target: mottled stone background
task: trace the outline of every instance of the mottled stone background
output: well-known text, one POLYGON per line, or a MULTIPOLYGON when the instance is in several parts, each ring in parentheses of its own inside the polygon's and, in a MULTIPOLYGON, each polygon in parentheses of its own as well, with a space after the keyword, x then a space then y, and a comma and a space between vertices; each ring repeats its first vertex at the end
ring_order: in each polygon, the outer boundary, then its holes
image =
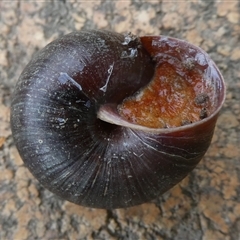
POLYGON ((239 1, 212 1, 208 0, 188 1, 88 1, 43 1, 39 0, 31 1, 1 1, 0 2, 0 239, 6 240, 41 239, 136 239, 231 240, 240 240, 240 5, 239 1), (211 147, 204 158, 194 171, 183 181, 171 190, 151 203, 145 204, 127 209, 110 211, 92 209, 80 207, 60 199, 41 187, 38 183, 24 166, 13 143, 9 124, 10 102, 12 92, 19 75, 34 53, 51 41, 64 34, 76 30, 93 28, 102 29, 109 29, 119 32, 131 32, 135 34, 162 34, 185 39, 201 47, 209 53, 220 69, 226 81, 227 89, 226 101, 220 115, 211 147))

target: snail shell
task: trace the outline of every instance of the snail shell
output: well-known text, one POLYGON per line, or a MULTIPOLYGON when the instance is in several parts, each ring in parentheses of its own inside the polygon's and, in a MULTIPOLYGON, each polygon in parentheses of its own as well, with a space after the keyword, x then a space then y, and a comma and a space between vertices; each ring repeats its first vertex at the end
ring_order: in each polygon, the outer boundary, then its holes
MULTIPOLYGON (((127 207, 143 203, 152 200, 172 187, 184 178, 196 165, 201 159, 210 145, 218 113, 224 101, 225 89, 222 77, 215 65, 202 50, 190 44, 180 40, 159 36, 151 36, 138 38, 129 34, 125 35, 104 31, 81 31, 68 34, 50 43, 34 57, 21 74, 14 93, 11 108, 11 124, 13 136, 18 150, 25 164, 36 178, 48 189, 62 198, 80 205, 91 207, 109 209, 127 207), (214 108, 210 115, 194 123, 170 128, 152 128, 131 122, 119 114, 118 106, 125 99, 135 94, 151 81, 158 66, 164 61, 175 59, 185 61, 179 58, 192 58, 196 67, 203 75, 203 81, 208 82, 212 90, 212 96, 211 100, 214 104, 214 108)), ((205 96, 197 98, 196 102, 201 104, 205 96)))

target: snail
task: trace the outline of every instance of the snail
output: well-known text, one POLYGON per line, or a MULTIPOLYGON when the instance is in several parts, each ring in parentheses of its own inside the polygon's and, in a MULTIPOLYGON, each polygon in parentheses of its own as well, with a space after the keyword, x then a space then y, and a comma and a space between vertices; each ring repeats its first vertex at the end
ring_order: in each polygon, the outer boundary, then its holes
POLYGON ((146 36, 138 37, 130 33, 123 34, 102 30, 72 32, 50 43, 37 54, 33 58, 23 71, 15 87, 11 107, 11 125, 14 142, 26 166, 42 185, 60 197, 73 203, 88 207, 109 209, 124 208, 148 202, 158 197, 178 183, 192 171, 202 158, 210 145, 218 115, 225 99, 225 87, 222 75, 215 64, 203 50, 185 41, 165 36, 146 36))

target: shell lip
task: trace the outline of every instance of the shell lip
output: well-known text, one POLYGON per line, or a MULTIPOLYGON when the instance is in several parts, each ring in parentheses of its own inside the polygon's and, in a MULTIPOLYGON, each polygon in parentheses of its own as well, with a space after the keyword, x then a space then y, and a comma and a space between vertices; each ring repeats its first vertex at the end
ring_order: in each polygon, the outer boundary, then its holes
MULTIPOLYGON (((131 129, 145 132, 154 133, 163 133, 161 134, 167 133, 171 133, 190 129, 193 127, 199 126, 213 119, 218 115, 220 111, 224 101, 222 101, 222 103, 212 114, 205 118, 196 122, 187 125, 175 127, 163 128, 152 128, 132 123, 122 118, 117 111, 117 105, 115 104, 106 104, 100 107, 98 113, 97 111, 97 116, 100 120, 123 127, 131 128, 131 129)), ((224 100, 225 96, 223 99, 224 100)))

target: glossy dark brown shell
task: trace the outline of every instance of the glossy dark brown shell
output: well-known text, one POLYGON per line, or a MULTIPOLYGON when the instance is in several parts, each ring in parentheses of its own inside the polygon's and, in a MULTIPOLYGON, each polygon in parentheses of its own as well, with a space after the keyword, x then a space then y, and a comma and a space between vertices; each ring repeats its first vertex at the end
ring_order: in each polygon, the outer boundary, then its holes
POLYGON ((210 78, 215 89, 216 99, 216 110, 212 115, 196 123, 172 129, 150 129, 129 123, 121 119, 116 110, 116 106, 125 98, 133 94, 147 84, 151 79, 154 73, 155 64, 151 59, 166 48, 171 48, 171 44, 178 43, 180 47, 186 48, 190 47, 196 51, 193 55, 199 53, 206 55, 203 51, 183 41, 172 39, 164 40, 164 36, 136 38, 130 35, 124 36, 120 34, 103 31, 82 31, 69 34, 49 44, 32 59, 21 75, 14 92, 11 111, 11 123, 14 140, 21 156, 25 164, 37 179, 48 189, 62 198, 80 205, 105 209, 128 207, 150 201, 166 191, 183 179, 196 165, 204 155, 210 144, 218 114, 224 99, 224 85, 222 77, 213 62, 207 57, 205 58, 208 65, 203 71, 210 78), (159 42, 158 46, 154 45, 152 41, 159 42))

